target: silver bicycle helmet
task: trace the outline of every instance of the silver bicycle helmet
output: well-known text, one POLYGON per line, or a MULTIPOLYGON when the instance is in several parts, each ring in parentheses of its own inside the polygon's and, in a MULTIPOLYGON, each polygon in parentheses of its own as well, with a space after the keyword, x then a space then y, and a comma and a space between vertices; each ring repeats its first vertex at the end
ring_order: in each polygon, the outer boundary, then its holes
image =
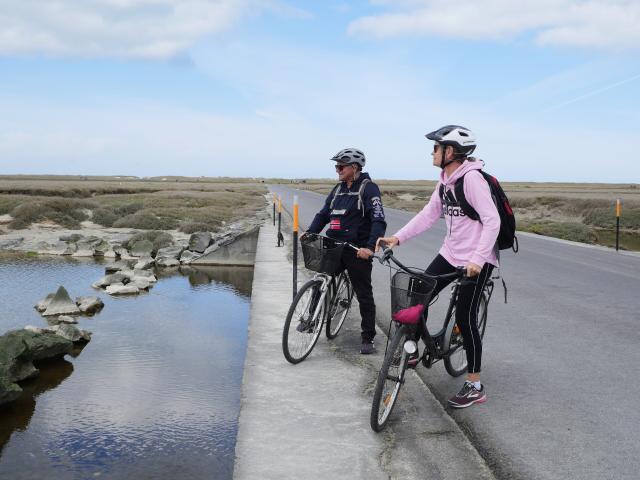
POLYGON ((444 145, 451 145, 458 155, 466 157, 472 153, 477 146, 475 136, 470 130, 464 127, 455 125, 448 125, 424 135, 429 139, 444 145))
POLYGON ((340 164, 351 164, 355 163, 363 167, 365 166, 366 160, 364 153, 360 150, 353 148, 347 148, 340 151, 329 160, 336 162, 340 164))

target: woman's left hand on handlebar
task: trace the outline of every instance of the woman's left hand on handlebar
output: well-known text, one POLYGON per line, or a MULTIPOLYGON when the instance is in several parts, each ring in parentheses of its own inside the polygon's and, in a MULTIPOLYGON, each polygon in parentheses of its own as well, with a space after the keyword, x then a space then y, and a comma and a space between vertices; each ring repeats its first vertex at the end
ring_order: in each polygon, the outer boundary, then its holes
POLYGON ((369 259, 373 254, 373 253, 370 249, 366 248, 359 248, 357 252, 357 257, 361 259, 369 259))
POLYGON ((482 268, 478 265, 474 263, 470 263, 466 265, 466 272, 467 277, 474 277, 480 274, 482 268))
POLYGON ((376 250, 377 252, 380 248, 380 242, 384 242, 388 248, 392 248, 397 245, 399 244, 399 240, 396 236, 392 236, 390 237, 381 237, 377 239, 376 246, 376 250))

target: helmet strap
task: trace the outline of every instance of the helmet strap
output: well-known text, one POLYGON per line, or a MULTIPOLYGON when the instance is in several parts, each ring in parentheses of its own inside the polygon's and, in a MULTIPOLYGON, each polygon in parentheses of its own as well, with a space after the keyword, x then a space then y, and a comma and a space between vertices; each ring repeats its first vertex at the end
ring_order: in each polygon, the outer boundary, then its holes
POLYGON ((446 151, 447 145, 445 145, 441 144, 441 149, 440 147, 441 155, 441 164, 440 166, 442 170, 448 165, 454 161, 455 160, 449 161, 451 162, 446 163, 446 151))

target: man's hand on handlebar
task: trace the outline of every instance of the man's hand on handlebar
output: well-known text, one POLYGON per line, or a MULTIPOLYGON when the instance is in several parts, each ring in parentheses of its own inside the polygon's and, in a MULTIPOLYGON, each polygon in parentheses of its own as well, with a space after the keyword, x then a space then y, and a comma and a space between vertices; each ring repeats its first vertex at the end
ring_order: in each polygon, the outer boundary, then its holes
POLYGON ((381 243, 385 244, 384 247, 388 248, 392 248, 397 245, 399 244, 399 240, 396 236, 392 236, 390 237, 380 237, 376 242, 376 246, 375 251, 377 252, 379 251, 381 247, 381 243))
POLYGON ((370 249, 366 248, 359 248, 356 254, 358 258, 366 260, 370 258, 374 254, 370 249))

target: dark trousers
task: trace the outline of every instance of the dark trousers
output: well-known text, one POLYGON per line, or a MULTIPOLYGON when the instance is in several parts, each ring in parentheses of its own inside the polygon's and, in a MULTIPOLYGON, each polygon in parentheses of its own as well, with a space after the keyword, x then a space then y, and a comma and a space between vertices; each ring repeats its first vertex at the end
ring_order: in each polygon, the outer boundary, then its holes
MULTIPOLYGON (((460 285, 456 307, 456 322, 462 333, 464 347, 468 362, 468 373, 479 373, 481 369, 482 349, 482 341, 477 324, 477 318, 480 299, 484 287, 494 267, 486 262, 479 275, 469 279, 464 279, 460 285)), ((456 268, 449 263, 439 254, 426 269, 426 273, 433 275, 441 275, 454 272, 456 268)), ((452 280, 439 280, 434 291, 434 296, 447 286, 452 280)))
POLYGON ((342 257, 342 264, 347 271, 359 303, 361 318, 361 334, 362 342, 372 342, 376 334, 375 327, 376 309, 373 295, 371 279, 372 268, 373 264, 371 259, 365 260, 357 258, 356 251, 350 248, 345 248, 342 257))

